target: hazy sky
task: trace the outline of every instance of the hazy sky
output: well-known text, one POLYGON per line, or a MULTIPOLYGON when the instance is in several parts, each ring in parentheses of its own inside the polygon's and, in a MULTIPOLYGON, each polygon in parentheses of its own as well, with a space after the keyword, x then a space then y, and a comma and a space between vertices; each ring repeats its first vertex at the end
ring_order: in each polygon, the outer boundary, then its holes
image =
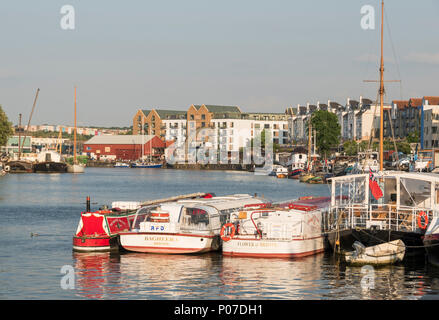
MULTIPOLYGON (((186 110, 192 104, 239 105, 243 111, 283 112, 286 107, 301 104, 334 101, 345 103, 347 96, 356 99, 361 96, 376 99, 377 85, 363 83, 364 79, 378 79, 379 31, 379 0, 371 0, 247 1, 241 0, 201 1, 87 1, 83 0, 39 1, 3 0, 0 4, 0 102, 11 121, 17 123, 18 113, 23 113, 23 122, 27 123, 36 89, 41 89, 32 124, 73 124, 74 85, 78 87, 78 125, 129 126, 137 109, 155 107, 186 110), (362 16, 360 10, 363 5, 373 5, 376 10, 376 30, 363 30, 360 25, 362 16), (75 8, 75 30, 62 30, 60 8, 68 3, 75 8)), ((386 79, 402 79, 402 84, 388 84, 387 100, 439 94, 439 0, 406 1, 402 0, 386 0, 386 12, 393 42, 389 37, 388 28, 385 34, 386 79)))

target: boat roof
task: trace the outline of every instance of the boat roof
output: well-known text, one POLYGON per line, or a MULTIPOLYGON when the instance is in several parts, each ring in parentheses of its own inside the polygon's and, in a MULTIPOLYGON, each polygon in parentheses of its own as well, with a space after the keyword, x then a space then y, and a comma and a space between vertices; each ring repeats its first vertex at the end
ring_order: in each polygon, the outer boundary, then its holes
POLYGON ((171 204, 176 205, 195 206, 199 205, 212 207, 218 210, 224 210, 242 207, 249 204, 260 203, 266 202, 263 198, 259 198, 251 196, 247 194, 237 194, 233 195, 208 198, 201 198, 186 200, 180 200, 176 202, 166 203, 167 206, 171 204))
MULTIPOLYGON (((439 182, 439 175, 434 173, 407 172, 401 171, 384 171, 380 172, 374 173, 375 178, 395 178, 397 177, 409 179, 426 181, 433 182, 439 182)), ((342 182, 352 180, 358 178, 365 178, 369 177, 369 172, 364 174, 360 174, 348 175, 336 177, 329 178, 328 180, 330 180, 338 182, 342 182)))

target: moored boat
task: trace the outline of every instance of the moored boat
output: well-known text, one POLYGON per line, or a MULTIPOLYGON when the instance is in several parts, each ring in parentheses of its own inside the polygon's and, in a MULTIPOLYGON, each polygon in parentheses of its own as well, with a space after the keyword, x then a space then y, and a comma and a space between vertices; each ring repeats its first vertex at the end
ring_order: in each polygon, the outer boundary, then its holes
POLYGON ((9 173, 32 173, 33 171, 33 163, 29 161, 23 160, 12 160, 5 163, 4 170, 9 173))
POLYGON ((113 202, 111 210, 101 210, 90 212, 90 201, 87 197, 87 210, 81 213, 81 217, 78 226, 77 230, 73 239, 73 251, 80 251, 92 252, 101 251, 110 251, 119 250, 119 243, 118 236, 119 232, 129 230, 137 209, 140 205, 140 202, 113 202))
POLYGON ((401 240, 396 240, 390 242, 384 243, 374 246, 370 247, 366 247, 358 241, 353 244, 355 251, 345 253, 345 259, 348 264, 353 265, 385 265, 394 264, 403 260, 405 253, 405 243, 401 240))
POLYGON ((294 258, 312 255, 324 251, 325 247, 324 236, 322 232, 322 214, 329 204, 329 198, 319 198, 307 197, 309 198, 274 205, 267 208, 251 208, 233 213, 231 222, 223 226, 221 233, 223 244, 222 253, 226 256, 276 258, 294 258))
POLYGON ((303 173, 303 169, 299 168, 295 168, 291 170, 288 174, 288 178, 293 179, 299 179, 300 175, 303 173))
POLYGON ((113 167, 124 168, 129 168, 130 166, 130 164, 129 163, 121 162, 116 162, 113 167))
POLYGON ((425 234, 423 241, 427 252, 428 260, 432 265, 439 267, 439 217, 437 214, 431 222, 425 234))
POLYGON ((149 163, 139 162, 135 162, 131 164, 132 169, 133 168, 161 168, 162 166, 162 164, 158 163, 149 163))
POLYGON ((266 201, 261 198, 238 194, 228 196, 176 201, 146 206, 139 209, 136 214, 146 219, 134 218, 132 230, 120 233, 120 242, 122 247, 129 251, 149 253, 176 254, 185 254, 200 253, 218 250, 220 246, 220 231, 222 226, 229 218, 231 212, 255 205, 265 205, 266 201))
POLYGON ((37 160, 34 164, 33 170, 37 173, 62 173, 67 172, 67 165, 64 161, 62 155, 57 152, 50 150, 42 151, 37 155, 37 160))
POLYGON ((280 166, 276 169, 275 173, 277 178, 287 178, 288 174, 288 169, 284 167, 280 166))

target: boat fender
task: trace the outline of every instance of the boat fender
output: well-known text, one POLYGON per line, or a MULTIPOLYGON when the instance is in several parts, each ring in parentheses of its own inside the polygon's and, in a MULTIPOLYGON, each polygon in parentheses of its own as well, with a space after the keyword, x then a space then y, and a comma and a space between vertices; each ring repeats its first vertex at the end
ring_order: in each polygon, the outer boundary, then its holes
POLYGON ((226 223, 222 228, 220 234, 222 240, 226 242, 231 240, 234 237, 235 233, 235 225, 232 223, 226 223), (225 230, 228 228, 229 226, 231 229, 231 231, 229 235, 227 236, 224 235, 225 230))
POLYGON ((423 211, 421 211, 418 216, 417 222, 420 229, 425 230, 427 227, 429 222, 428 219, 428 214, 427 214, 423 211), (422 217, 424 217, 425 221, 424 225, 422 222, 422 217))
POLYGON ((10 171, 10 167, 11 166, 7 165, 4 167, 4 171, 9 172, 10 171))

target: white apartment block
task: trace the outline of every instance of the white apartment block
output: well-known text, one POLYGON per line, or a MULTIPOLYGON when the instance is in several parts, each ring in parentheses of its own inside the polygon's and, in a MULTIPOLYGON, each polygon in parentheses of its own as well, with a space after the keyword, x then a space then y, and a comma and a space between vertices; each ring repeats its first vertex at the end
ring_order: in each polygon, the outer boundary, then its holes
POLYGON ((421 148, 424 149, 438 148, 439 146, 439 97, 423 97, 422 103, 423 117, 423 124, 421 124, 421 131, 423 128, 423 132, 421 132, 421 148))
MULTIPOLYGON (((336 114, 340 128, 340 132, 342 140, 366 140, 370 137, 372 125, 376 128, 379 123, 379 110, 379 106, 375 108, 375 104, 371 100, 360 97, 359 101, 352 100, 348 98, 345 105, 343 106, 335 102, 328 101, 327 105, 319 102, 315 105, 310 105, 308 102, 306 106, 297 106, 294 110, 294 115, 290 116, 288 120, 290 136, 292 141, 296 143, 305 143, 308 141, 309 133, 306 128, 308 120, 315 111, 321 110, 325 110, 336 114), (374 118, 374 111, 376 116, 374 118)), ((391 107, 386 105, 385 107, 391 107)))

